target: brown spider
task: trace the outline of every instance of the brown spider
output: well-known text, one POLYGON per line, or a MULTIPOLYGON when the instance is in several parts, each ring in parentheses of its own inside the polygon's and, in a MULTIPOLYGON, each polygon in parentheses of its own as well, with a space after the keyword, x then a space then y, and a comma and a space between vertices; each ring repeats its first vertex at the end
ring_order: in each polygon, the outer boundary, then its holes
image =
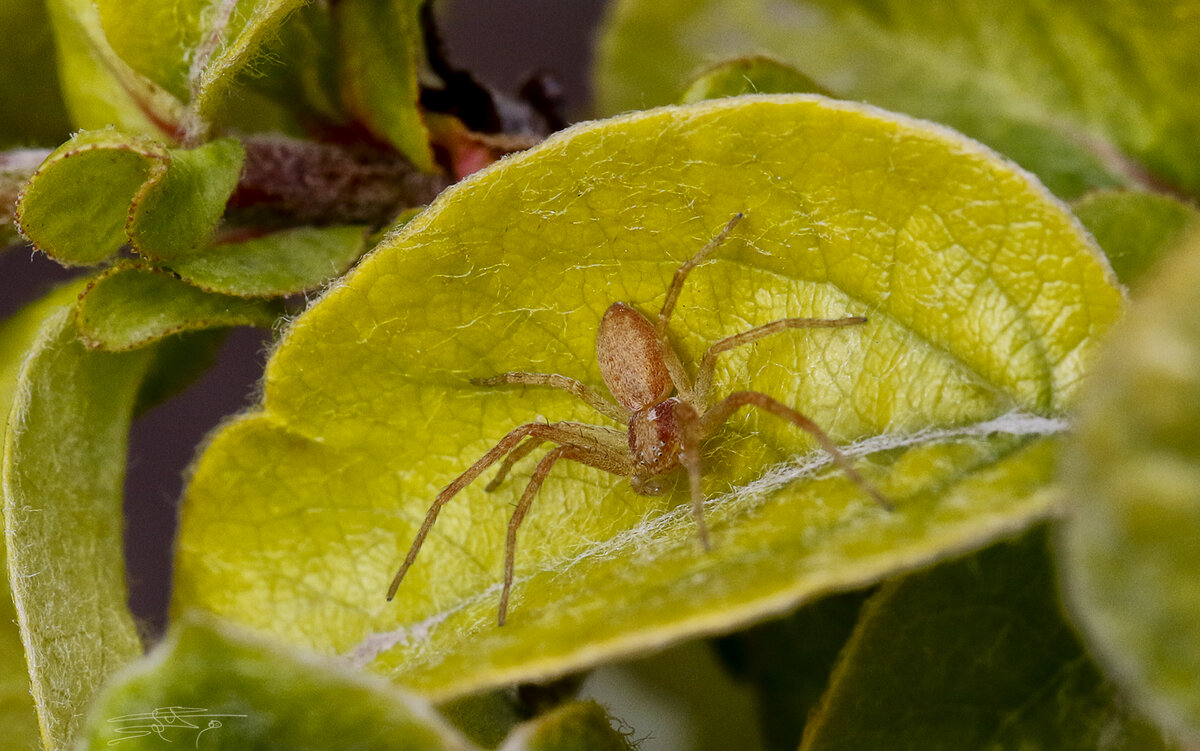
POLYGON ((527 385, 556 387, 575 395, 602 414, 629 426, 626 433, 609 427, 573 422, 527 423, 516 427, 437 495, 388 591, 387 600, 392 600, 443 506, 489 467, 504 458, 497 474, 485 488, 489 491, 496 489, 514 465, 546 441, 557 444, 538 462, 508 524, 503 588, 499 608, 499 624, 504 626, 513 576, 517 531, 553 464, 563 458, 629 478, 635 493, 659 496, 671 486, 663 480, 682 466, 688 471, 692 509, 704 549, 711 548, 702 505, 700 444, 742 406, 756 407, 787 420, 814 437, 845 474, 883 507, 890 510, 892 505, 855 470, 828 435, 810 419, 759 391, 737 391, 712 405, 710 393, 717 355, 787 329, 839 327, 866 323, 866 317, 831 319, 788 318, 761 325, 713 343, 702 356, 695 381, 690 379, 667 336, 669 321, 681 289, 690 271, 703 262, 727 238, 743 215, 739 212, 697 253, 678 268, 654 323, 626 303, 612 303, 600 322, 597 337, 597 355, 602 377, 616 404, 577 379, 555 374, 512 372, 471 382, 477 385, 527 385))

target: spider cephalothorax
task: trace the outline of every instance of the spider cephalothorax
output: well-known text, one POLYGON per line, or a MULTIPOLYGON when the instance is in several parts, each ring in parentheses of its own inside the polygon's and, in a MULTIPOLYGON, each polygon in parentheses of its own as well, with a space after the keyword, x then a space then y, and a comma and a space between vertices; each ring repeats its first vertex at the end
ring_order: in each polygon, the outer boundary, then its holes
POLYGON ((633 490, 644 495, 659 495, 670 487, 668 480, 681 467, 688 472, 693 513, 704 548, 710 547, 701 489, 701 443, 737 410, 750 405, 787 420, 814 436, 847 476, 885 508, 891 508, 887 500, 857 472, 824 431, 811 420, 763 393, 740 390, 714 403, 711 398, 713 372, 718 354, 787 329, 840 327, 866 323, 864 316, 833 319, 787 318, 765 324, 714 342, 703 355, 693 381, 668 339, 667 330, 678 295, 690 271, 705 260, 725 240, 743 216, 739 213, 708 243, 677 270, 655 322, 625 303, 614 302, 603 315, 597 334, 597 358, 602 377, 615 403, 579 380, 557 374, 512 372, 472 382, 481 385, 519 384, 559 388, 577 396, 599 412, 628 426, 626 431, 578 422, 529 423, 516 427, 437 495, 387 593, 390 601, 408 571, 443 505, 497 461, 504 460, 487 489, 498 487, 515 463, 547 441, 556 444, 537 464, 509 522, 499 623, 505 622, 513 575, 517 531, 550 469, 560 459, 568 459, 629 478, 633 490))

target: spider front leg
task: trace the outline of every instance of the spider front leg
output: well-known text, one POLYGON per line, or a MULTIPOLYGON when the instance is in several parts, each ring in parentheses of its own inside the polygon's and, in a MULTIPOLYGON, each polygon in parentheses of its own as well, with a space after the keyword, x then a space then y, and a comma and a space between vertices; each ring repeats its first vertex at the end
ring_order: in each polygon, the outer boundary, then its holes
POLYGON ((814 437, 825 451, 832 457, 844 474, 869 495, 885 510, 892 511, 895 507, 884 496, 857 471, 828 435, 814 421, 763 393, 751 391, 742 391, 731 394, 703 415, 699 420, 698 430, 700 435, 706 436, 711 434, 735 412, 743 406, 752 406, 766 411, 790 422, 814 437))
POLYGON ((696 403, 706 407, 709 403, 716 360, 720 354, 736 347, 748 344, 771 335, 790 329, 813 328, 836 328, 867 323, 868 318, 859 316, 834 319, 790 318, 777 320, 719 340, 711 345, 702 356, 698 370, 694 390, 696 403))

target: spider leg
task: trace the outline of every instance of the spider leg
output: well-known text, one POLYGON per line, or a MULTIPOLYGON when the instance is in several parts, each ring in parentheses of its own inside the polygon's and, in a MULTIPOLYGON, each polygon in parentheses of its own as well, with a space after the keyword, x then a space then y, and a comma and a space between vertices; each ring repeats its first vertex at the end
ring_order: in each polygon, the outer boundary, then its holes
POLYGON ((598 412, 621 423, 627 423, 631 415, 625 408, 607 399, 589 386, 575 379, 557 374, 525 372, 507 372, 495 377, 471 379, 471 383, 482 386, 517 385, 548 386, 566 391, 579 398, 598 412))
POLYGON ((503 585, 498 614, 498 622, 501 627, 505 624, 510 594, 513 582, 517 539, 517 532, 551 468, 560 459, 572 460, 611 471, 611 457, 594 455, 585 449, 575 445, 560 445, 549 452, 539 461, 509 521, 507 533, 503 585))
POLYGON ((501 464, 496 474, 485 487, 485 491, 492 492, 498 488, 516 463, 527 456, 545 441, 542 438, 530 437, 509 452, 501 464))
POLYGON ((687 277, 694 268, 704 262, 711 253, 715 251, 728 236, 744 215, 740 212, 733 216, 721 230, 700 250, 677 269, 670 285, 656 321, 656 330, 660 337, 664 337, 669 324, 669 320, 683 285, 687 277))
POLYGON ((655 332, 659 340, 663 361, 678 391, 688 401, 694 401, 694 393, 693 382, 669 340, 668 331, 671 316, 684 283, 692 270, 706 260, 723 243, 744 215, 740 212, 733 216, 721 230, 693 256, 685 262, 676 270, 655 323, 655 332))
POLYGON ((704 516, 700 446, 702 438, 700 416, 691 404, 684 402, 677 402, 674 410, 677 423, 680 427, 682 449, 679 456, 680 462, 686 470, 688 475, 693 516, 696 520, 700 540, 705 551, 711 550, 711 546, 707 523, 704 516))
POLYGON ((756 407, 790 422, 812 435, 837 464, 844 474, 875 500, 880 506, 889 511, 894 509, 893 504, 888 500, 854 468, 848 459, 825 432, 809 418, 764 394, 752 391, 742 391, 731 394, 703 415, 699 421, 699 435, 708 436, 737 410, 744 406, 756 407))
POLYGON ((724 352, 739 346, 745 345, 766 337, 789 329, 812 328, 835 328, 867 323, 867 318, 859 316, 833 319, 793 318, 780 319, 716 341, 703 354, 697 373, 695 389, 696 404, 707 405, 712 386, 713 377, 717 356, 724 352))
POLYGON ((583 450, 589 450, 605 465, 598 467, 619 474, 630 474, 622 470, 632 461, 620 453, 620 442, 613 437, 622 435, 611 429, 575 423, 561 422, 552 424, 528 423, 515 428, 441 491, 433 501, 405 559, 388 589, 387 600, 392 599, 416 557, 443 506, 493 464, 510 452, 526 437, 535 437, 540 442, 548 440, 559 444, 579 446, 583 450))

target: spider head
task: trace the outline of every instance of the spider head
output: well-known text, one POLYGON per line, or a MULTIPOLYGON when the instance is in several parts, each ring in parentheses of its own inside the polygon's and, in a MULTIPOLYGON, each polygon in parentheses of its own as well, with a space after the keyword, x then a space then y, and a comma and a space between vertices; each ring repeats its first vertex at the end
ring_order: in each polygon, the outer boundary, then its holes
POLYGON ((675 414, 675 406, 680 401, 676 398, 670 398, 645 409, 637 411, 630 420, 628 438, 630 451, 637 466, 635 490, 641 485, 647 488, 651 478, 670 472, 679 466, 679 456, 682 446, 681 434, 675 414))

